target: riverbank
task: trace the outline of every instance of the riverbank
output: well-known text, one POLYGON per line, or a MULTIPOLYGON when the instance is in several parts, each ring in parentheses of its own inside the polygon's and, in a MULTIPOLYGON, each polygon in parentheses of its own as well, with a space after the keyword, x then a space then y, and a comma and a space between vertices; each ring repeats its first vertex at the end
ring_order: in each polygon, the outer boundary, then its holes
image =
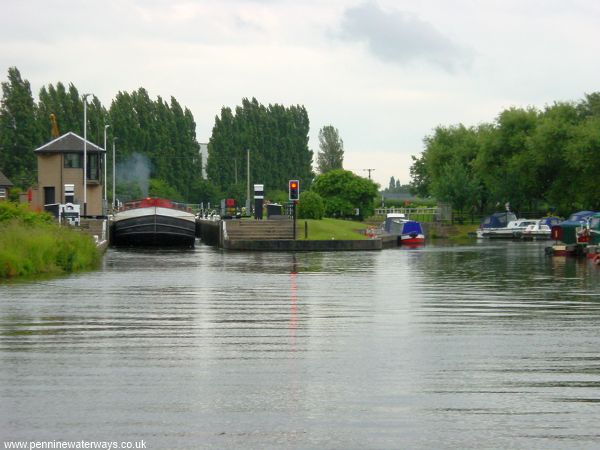
POLYGON ((93 269, 97 267, 101 259, 100 254, 94 241, 91 237, 65 227, 59 227, 49 215, 32 212, 18 205, 2 204, 0 208, 0 279, 4 279, 42 275, 55 275, 93 269))
POLYGON ((38 275, 60 274, 93 269, 98 266, 100 259, 100 254, 94 242, 90 237, 68 229, 51 224, 37 224, 31 225, 15 222, 0 225, 0 279, 5 278, 26 277, 38 275))
POLYGON ((452 225, 432 224, 423 224, 428 239, 447 239, 457 241, 472 239, 478 227, 477 224, 452 225))

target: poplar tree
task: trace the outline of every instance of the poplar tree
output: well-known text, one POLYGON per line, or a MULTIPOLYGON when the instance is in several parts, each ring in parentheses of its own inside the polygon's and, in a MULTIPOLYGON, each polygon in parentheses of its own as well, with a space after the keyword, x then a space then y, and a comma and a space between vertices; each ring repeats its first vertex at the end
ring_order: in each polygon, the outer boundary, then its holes
POLYGON ((305 106, 262 105, 254 98, 242 100, 242 104, 235 108, 235 112, 227 107, 222 108, 220 116, 216 117, 208 148, 209 154, 207 164, 208 177, 220 189, 239 201, 245 198, 246 188, 248 150, 250 155, 250 183, 261 183, 269 190, 287 190, 288 179, 299 179, 304 189, 308 188, 313 176, 311 168, 313 153, 308 147, 309 121, 305 106))
POLYGON ((337 128, 330 125, 322 127, 319 133, 319 141, 320 151, 318 154, 317 159, 318 169, 321 174, 323 174, 332 170, 343 169, 343 158, 344 154, 343 141, 340 137, 337 128))
POLYGON ((15 66, 8 69, 8 81, 2 83, 2 99, 0 105, 0 169, 16 186, 25 187, 33 183, 36 179, 36 161, 33 151, 42 141, 36 121, 36 108, 31 91, 30 84, 27 80, 23 80, 19 71, 15 66))

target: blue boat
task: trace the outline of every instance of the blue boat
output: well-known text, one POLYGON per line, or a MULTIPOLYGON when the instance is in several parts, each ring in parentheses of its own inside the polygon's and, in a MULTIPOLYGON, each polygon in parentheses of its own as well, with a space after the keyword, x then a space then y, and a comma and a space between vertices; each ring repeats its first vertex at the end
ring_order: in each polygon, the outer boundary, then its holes
POLYGON ((420 245, 425 243, 425 236, 420 223, 419 222, 406 219, 404 214, 400 213, 389 213, 386 218, 383 228, 387 233, 398 236, 398 245, 420 245))

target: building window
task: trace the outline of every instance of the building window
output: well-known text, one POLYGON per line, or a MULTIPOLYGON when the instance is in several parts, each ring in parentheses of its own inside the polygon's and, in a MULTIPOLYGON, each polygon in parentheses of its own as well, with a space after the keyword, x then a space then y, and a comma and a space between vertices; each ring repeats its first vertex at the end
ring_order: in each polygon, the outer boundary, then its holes
POLYGON ((65 153, 64 156, 64 168, 82 168, 82 154, 78 153, 65 153))
POLYGON ((0 201, 3 200, 5 200, 7 195, 7 191, 6 188, 0 187, 0 201))
POLYGON ((97 153, 91 154, 88 153, 87 158, 87 164, 88 168, 87 173, 87 178, 91 180, 99 180, 99 159, 97 153))

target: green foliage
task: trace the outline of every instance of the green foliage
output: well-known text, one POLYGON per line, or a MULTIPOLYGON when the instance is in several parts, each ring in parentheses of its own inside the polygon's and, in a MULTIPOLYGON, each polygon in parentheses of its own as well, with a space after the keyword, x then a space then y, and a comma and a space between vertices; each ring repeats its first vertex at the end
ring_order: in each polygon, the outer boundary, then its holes
POLYGON ((356 175, 350 171, 338 169, 320 175, 316 177, 312 185, 311 189, 323 198, 325 205, 325 215, 328 217, 347 217, 361 219, 372 215, 374 208, 374 199, 378 194, 377 185, 370 180, 356 175), (355 214, 355 208, 358 208, 360 213, 357 217, 355 214))
POLYGON ((208 154, 207 168, 208 178, 222 191, 231 192, 234 185, 241 184, 245 185, 247 177, 247 148, 250 155, 250 183, 260 183, 271 189, 286 189, 288 179, 299 179, 302 186, 307 189, 312 178, 312 152, 308 147, 309 120, 306 110, 303 106, 293 106, 287 107, 275 104, 266 107, 254 99, 243 99, 241 106, 236 107, 235 113, 229 108, 222 108, 220 116, 216 116, 211 138, 208 145, 208 154))
POLYGON ((44 223, 40 222, 26 223, 20 220, 11 220, 0 223, 0 278, 7 278, 49 274, 64 273, 92 269, 98 265, 100 256, 93 241, 89 236, 81 234, 66 227, 60 227, 52 223, 44 223))
POLYGON ((385 188, 383 192, 386 193, 399 194, 403 193, 404 194, 410 194, 412 186, 410 184, 402 185, 399 179, 396 179, 392 176, 390 179, 388 187, 385 188))
MULTIPOLYGON (((414 200, 394 199, 386 198, 384 204, 385 202, 385 207, 409 207, 413 208, 424 207, 435 207, 438 202, 434 199, 426 199, 418 198, 414 200)), ((374 204, 377 208, 381 206, 381 199, 376 199, 374 204)))
POLYGON ((265 192, 265 199, 270 201, 272 203, 284 204, 288 202, 289 200, 289 193, 285 191, 281 190, 270 190, 265 192))
MULTIPOLYGON (((112 167, 111 143, 117 138, 116 153, 117 163, 125 162, 135 152, 149 158, 151 169, 150 177, 160 179, 187 198, 192 195, 191 188, 201 177, 201 165, 195 131, 196 125, 192 114, 187 108, 183 108, 172 96, 168 102, 159 97, 153 101, 145 89, 141 88, 131 93, 118 92, 108 112, 96 96, 89 97, 87 107, 87 139, 104 147, 105 124, 109 124, 107 144, 108 150, 108 168, 112 167)), ((34 102, 28 81, 22 79, 16 67, 8 70, 8 81, 2 83, 2 101, 0 112, 0 168, 15 184, 24 188, 36 182, 36 162, 33 150, 51 139, 51 129, 50 114, 55 114, 61 135, 71 131, 83 137, 83 100, 76 87, 71 83, 67 87, 61 82, 44 86, 40 89, 38 103, 34 102)), ((122 185, 120 199, 139 198, 137 188, 130 192, 123 192, 124 188, 134 185, 122 185)), ((120 179, 118 183, 132 181, 129 179, 120 179)))
MULTIPOLYGON (((117 170, 117 186, 118 198, 123 201, 148 195, 145 189, 150 178, 162 180, 161 191, 166 186, 173 188, 179 199, 191 202, 207 202, 216 203, 225 196, 235 198, 238 203, 244 203, 246 195, 247 154, 245 149, 250 149, 251 183, 260 182, 272 189, 285 190, 288 179, 299 179, 304 189, 308 189, 313 178, 312 167, 313 152, 308 148, 309 118, 304 106, 260 105, 256 99, 244 99, 234 112, 226 107, 216 119, 209 145, 209 156, 206 164, 210 182, 201 179, 202 163, 196 138, 196 124, 190 110, 182 107, 173 96, 167 101, 159 97, 152 99, 143 87, 131 92, 118 92, 107 110, 94 95, 88 98, 86 131, 88 140, 104 147, 105 123, 110 125, 107 131, 107 163, 109 170, 109 186, 112 195, 112 148, 115 143, 117 168, 137 153, 148 159, 150 170, 143 183, 133 184, 131 178, 121 178, 123 171, 117 170)), ((17 68, 9 68, 8 81, 2 83, 2 102, 0 109, 0 168, 18 186, 25 188, 36 182, 35 154, 31 151, 51 139, 50 114, 55 114, 61 135, 71 131, 83 137, 83 100, 77 88, 70 82, 67 86, 61 82, 44 86, 40 90, 37 105, 33 98, 29 82, 22 79, 17 68)))
POLYGON ((317 163, 319 172, 323 174, 329 171, 337 169, 343 169, 343 154, 344 156, 343 140, 339 137, 339 133, 336 127, 329 125, 323 127, 319 132, 319 142, 320 150, 317 156, 317 163))
POLYGON ((455 161, 444 165, 440 176, 433 181, 431 188, 433 196, 440 201, 451 204, 453 208, 461 212, 474 206, 477 202, 479 190, 479 185, 478 181, 472 178, 466 166, 455 161))
POLYGON ((199 204, 203 203, 206 207, 209 203, 212 205, 218 205, 223 196, 219 189, 213 183, 208 180, 196 179, 191 187, 189 200, 193 203, 199 204))
POLYGON ((467 128, 462 125, 436 128, 433 134, 425 138, 425 149, 419 157, 414 157, 411 172, 413 191, 423 196, 433 195, 452 204, 455 209, 467 208, 473 203, 482 214, 508 202, 515 211, 531 211, 547 206, 554 206, 558 214, 567 215, 576 209, 600 209, 600 202, 592 185, 595 175, 600 169, 600 93, 592 93, 577 103, 556 103, 541 110, 512 108, 501 112, 493 123, 467 128))
POLYGON ((116 186, 115 194, 118 200, 122 202, 126 202, 135 200, 139 200, 145 196, 138 182, 136 181, 130 181, 126 182, 118 182, 116 186))
POLYGON ((9 201, 13 202, 14 203, 18 203, 20 200, 20 194, 24 192, 22 188, 17 187, 13 187, 9 189, 8 197, 9 201))
MULTIPOLYGON (((237 206, 245 206, 246 198, 248 194, 247 191, 247 187, 245 183, 238 183, 230 185, 225 189, 224 193, 224 197, 230 199, 234 199, 237 206)), ((250 194, 252 197, 252 192, 250 194)))
POLYGON ((149 184, 149 188, 148 195, 151 197, 158 197, 167 199, 172 200, 178 202, 183 201, 182 195, 173 187, 169 185, 163 179, 151 178, 149 184))
MULTIPOLYGON (((145 89, 141 88, 131 93, 119 92, 111 105, 107 119, 111 126, 108 131, 118 137, 116 155, 117 163, 127 163, 138 154, 143 155, 149 162, 151 178, 161 180, 177 192, 179 200, 194 201, 192 187, 201 180, 201 165, 195 131, 196 124, 190 111, 182 108, 175 98, 171 97, 169 104, 160 97, 155 101, 151 100, 145 89)), ((112 163, 112 155, 109 151, 109 167, 112 163)), ((117 169, 117 176, 121 175, 117 169)))
POLYGON ((0 202, 0 223, 4 223, 12 221, 17 221, 31 225, 40 224, 49 224, 54 221, 53 217, 47 213, 41 213, 32 211, 24 204, 18 204, 11 202, 0 202))
POLYGON ((15 185, 24 187, 33 183, 35 179, 36 160, 33 151, 42 141, 36 121, 36 106, 33 99, 29 82, 21 78, 21 74, 15 66, 8 69, 8 81, 1 84, 2 96, 0 111, 0 167, 2 171, 15 185))
POLYGON ((298 217, 302 219, 312 219, 319 220, 323 218, 325 211, 325 207, 324 202, 320 195, 314 191, 306 191, 301 193, 298 205, 298 217))

